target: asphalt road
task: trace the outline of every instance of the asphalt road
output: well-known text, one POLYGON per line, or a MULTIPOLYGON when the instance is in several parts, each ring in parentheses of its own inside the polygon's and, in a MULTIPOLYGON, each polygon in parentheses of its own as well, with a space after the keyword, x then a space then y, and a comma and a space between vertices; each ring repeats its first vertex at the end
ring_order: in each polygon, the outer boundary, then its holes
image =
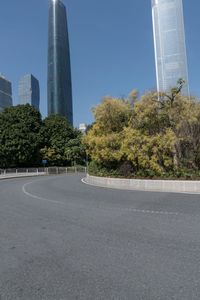
POLYGON ((12 179, 0 181, 0 300, 69 300, 73 299, 96 300, 196 300, 200 300, 200 195, 171 194, 116 190, 92 187, 81 183, 81 176, 70 175, 66 176, 12 179))

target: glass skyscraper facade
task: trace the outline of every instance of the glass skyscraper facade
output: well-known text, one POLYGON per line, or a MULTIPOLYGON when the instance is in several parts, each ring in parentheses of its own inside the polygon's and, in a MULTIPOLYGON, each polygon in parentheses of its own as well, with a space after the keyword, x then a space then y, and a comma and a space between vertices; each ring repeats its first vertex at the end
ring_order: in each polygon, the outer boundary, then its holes
POLYGON ((19 96, 20 104, 27 104, 27 103, 33 106, 38 110, 39 110, 40 98, 40 94, 39 81, 31 74, 27 74, 20 79, 19 83, 18 92, 19 96))
POLYGON ((10 81, 9 81, 4 77, 0 75, 0 112, 4 110, 4 109, 13 105, 12 100, 12 85, 10 81))
POLYGON ((157 87, 157 92, 167 92, 173 87, 177 86, 177 81, 181 78, 185 80, 186 84, 181 92, 186 95, 189 95, 188 73, 187 68, 187 62, 185 40, 184 24, 183 11, 183 7, 182 0, 152 0, 152 8, 153 26, 154 38, 155 60, 156 67, 157 87))
POLYGON ((67 118, 70 124, 73 124, 72 90, 71 75, 70 57, 69 40, 68 35, 67 20, 66 9, 63 3, 59 0, 49 0, 49 20, 48 43, 48 115, 55 114, 59 114, 67 118))

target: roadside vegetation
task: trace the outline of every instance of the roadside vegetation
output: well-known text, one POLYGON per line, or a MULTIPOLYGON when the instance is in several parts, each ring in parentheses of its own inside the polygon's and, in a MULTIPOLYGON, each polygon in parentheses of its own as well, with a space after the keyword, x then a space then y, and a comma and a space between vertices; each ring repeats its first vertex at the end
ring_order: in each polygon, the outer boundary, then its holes
POLYGON ((47 166, 70 166, 80 164, 85 164, 85 151, 81 141, 82 135, 80 131, 71 127, 65 118, 58 115, 53 115, 42 120, 41 114, 33 107, 28 104, 8 108, 0 113, 0 168, 28 167, 37 166, 43 166, 42 161, 47 161, 47 166))
POLYGON ((89 169, 89 173, 93 175, 117 177, 138 178, 174 178, 195 179, 200 177, 200 103, 194 98, 185 97, 180 93, 185 81, 180 79, 176 87, 172 89, 170 94, 150 92, 139 98, 134 90, 126 99, 121 99, 109 97, 105 97, 102 102, 93 109, 93 113, 95 121, 83 139, 83 142, 87 150, 87 153, 90 158, 89 169))
POLYGON ((85 135, 70 126, 65 118, 58 115, 53 115, 42 120, 41 114, 36 109, 29 105, 20 105, 8 108, 0 113, 0 168, 51 166, 64 166, 84 165, 88 164, 88 170, 91 175, 131 178, 167 178, 200 179, 200 103, 195 98, 182 96, 181 91, 185 81, 179 79, 177 87, 173 88, 169 94, 149 92, 140 97, 134 89, 127 98, 122 98, 105 97, 100 104, 93 108, 94 123, 88 126, 85 135))

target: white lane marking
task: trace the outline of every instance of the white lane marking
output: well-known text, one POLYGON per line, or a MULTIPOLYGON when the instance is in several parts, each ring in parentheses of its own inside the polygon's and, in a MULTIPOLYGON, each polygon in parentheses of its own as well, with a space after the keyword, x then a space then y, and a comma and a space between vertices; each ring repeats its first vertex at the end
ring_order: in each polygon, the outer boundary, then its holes
POLYGON ((142 210, 136 209, 130 209, 132 208, 126 210, 138 213, 153 214, 169 215, 173 215, 178 216, 176 215, 181 215, 181 213, 175 212, 159 211, 142 210))
MULTIPOLYGON (((138 213, 149 214, 154 214, 169 215, 173 215, 177 216, 179 215, 183 215, 182 213, 176 212, 159 211, 155 211, 135 209, 129 208, 128 209, 124 209, 125 211, 129 211, 138 213)), ((107 188, 107 187, 103 186, 97 186, 93 184, 91 184, 86 181, 85 182, 85 178, 82 178, 81 180, 83 184, 94 186, 103 188, 107 188)), ((108 188, 112 189, 116 189, 115 188, 109 187, 108 188)))
POLYGON ((23 193, 30 197, 35 199, 49 202, 59 204, 57 203, 61 204, 65 204, 62 202, 58 201, 42 197, 38 196, 28 192, 26 189, 27 186, 30 185, 35 182, 40 181, 38 180, 34 181, 32 181, 27 183, 22 186, 22 189, 23 193))
MULTIPOLYGON (((26 189, 27 186, 30 185, 35 182, 39 181, 41 180, 37 180, 33 181, 26 183, 22 186, 22 189, 23 193, 30 197, 35 199, 44 201, 59 204, 64 204, 66 203, 62 202, 46 198, 38 196, 28 192, 26 189)), ((181 215, 181 213, 176 212, 158 211, 142 210, 129 208, 127 209, 123 209, 121 210, 127 211, 139 213, 148 214, 153 214, 170 215, 181 215)), ((80 180, 84 183, 84 179, 80 180)))

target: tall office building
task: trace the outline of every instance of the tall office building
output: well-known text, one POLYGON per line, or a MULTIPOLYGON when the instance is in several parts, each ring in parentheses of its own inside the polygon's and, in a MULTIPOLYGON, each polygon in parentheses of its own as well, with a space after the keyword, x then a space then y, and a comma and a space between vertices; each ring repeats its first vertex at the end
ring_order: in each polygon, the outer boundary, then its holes
POLYGON ((9 81, 4 77, 0 75, 0 112, 4 110, 6 108, 12 106, 12 85, 10 81, 9 81))
POLYGON ((20 104, 26 104, 28 103, 33 106, 38 110, 39 110, 40 99, 40 95, 39 82, 32 74, 27 74, 20 79, 19 84, 18 90, 19 96, 20 104))
POLYGON ((59 114, 67 118, 70 124, 73 124, 72 92, 71 76, 70 55, 67 21, 66 9, 63 3, 59 0, 49 0, 49 21, 48 44, 48 115, 55 114, 59 114))
POLYGON ((152 0, 152 8, 153 26, 154 38, 155 60, 156 67, 157 85, 157 92, 167 92, 173 87, 177 85, 177 81, 181 78, 185 80, 186 84, 181 92, 186 95, 189 95, 188 75, 187 66, 187 62, 185 40, 183 9, 182 0, 152 0))

